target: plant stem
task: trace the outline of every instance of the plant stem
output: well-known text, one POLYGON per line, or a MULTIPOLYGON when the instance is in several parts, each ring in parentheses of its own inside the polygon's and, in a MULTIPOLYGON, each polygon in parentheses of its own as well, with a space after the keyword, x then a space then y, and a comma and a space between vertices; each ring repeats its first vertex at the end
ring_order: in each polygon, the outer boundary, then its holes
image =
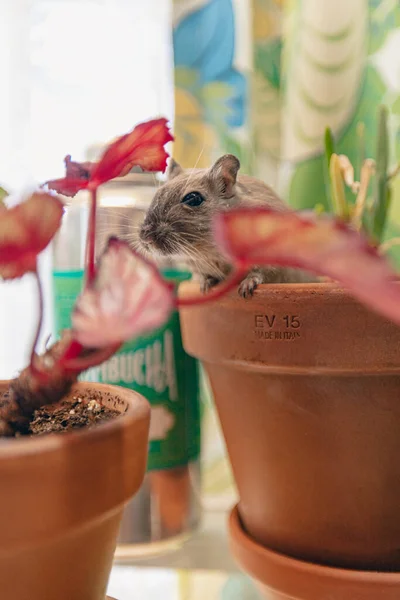
POLYGON ((38 301, 38 305, 39 313, 38 317, 36 330, 32 346, 30 358, 30 363, 31 367, 35 370, 34 362, 36 354, 36 347, 40 337, 42 326, 43 321, 44 305, 43 290, 40 278, 36 266, 36 270, 33 274, 35 279, 38 301))
MULTIPOLYGON (((91 366, 95 364, 96 356, 101 359, 102 353, 95 353, 90 357, 81 357, 84 348, 80 343, 73 339, 71 339, 64 349, 51 366, 51 370, 58 370, 60 369, 79 372, 84 370, 87 362, 91 366)), ((96 237, 97 190, 97 187, 90 190, 91 194, 91 198, 86 245, 86 253, 85 268, 86 276, 85 287, 89 286, 94 280, 96 275, 95 255, 96 237)), ((38 337, 40 333, 40 325, 35 339, 35 343, 32 352, 31 365, 37 375, 41 377, 42 383, 48 377, 50 377, 50 373, 46 371, 35 369, 33 364, 34 352, 38 337)), ((43 299, 41 295, 41 288, 40 288, 41 314, 43 311, 43 299)), ((41 285, 38 280, 38 287, 41 285)))
MULTIPOLYGON (((97 187, 90 189, 91 197, 86 244, 86 251, 85 268, 86 276, 85 287, 89 286, 94 281, 96 274, 95 256, 96 244, 96 225, 97 203, 97 187)), ((63 366, 71 361, 79 361, 79 356, 84 348, 80 343, 72 339, 71 341, 57 361, 56 366, 63 366)))
POLYGON ((77 358, 82 350, 83 350, 83 346, 78 342, 76 340, 72 340, 69 345, 60 357, 58 362, 60 363, 77 358))
POLYGON ((97 202, 97 188, 94 188, 90 190, 91 192, 91 198, 88 228, 86 248, 86 286, 90 285, 95 278, 96 273, 95 258, 96 236, 96 224, 97 202))
POLYGON ((79 356, 67 358, 64 357, 60 359, 59 363, 64 370, 75 372, 82 372, 93 366, 101 364, 113 356, 119 349, 122 345, 122 342, 109 347, 93 351, 92 353, 85 356, 79 356))

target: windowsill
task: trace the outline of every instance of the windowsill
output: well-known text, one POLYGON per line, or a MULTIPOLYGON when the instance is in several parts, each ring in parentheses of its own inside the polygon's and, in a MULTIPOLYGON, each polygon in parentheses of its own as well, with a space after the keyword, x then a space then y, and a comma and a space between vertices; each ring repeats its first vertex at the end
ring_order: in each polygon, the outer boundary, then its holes
POLYGON ((158 556, 116 560, 111 575, 108 593, 117 600, 158 600, 162 596, 163 600, 233 600, 257 600, 261 597, 250 580, 238 570, 229 552, 227 529, 227 513, 220 511, 209 511, 204 513, 202 526, 188 541, 176 549, 158 556))

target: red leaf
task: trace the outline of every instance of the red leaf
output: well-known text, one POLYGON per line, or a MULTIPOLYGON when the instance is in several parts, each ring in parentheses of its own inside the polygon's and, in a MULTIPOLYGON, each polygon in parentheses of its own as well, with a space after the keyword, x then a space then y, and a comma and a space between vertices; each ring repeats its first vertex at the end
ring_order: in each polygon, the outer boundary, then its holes
POLYGON ((79 179, 70 179, 66 178, 59 179, 47 181, 45 184, 49 189, 53 190, 62 195, 70 197, 74 197, 80 190, 87 188, 89 182, 87 180, 79 179))
POLYGON ((100 160, 93 169, 90 180, 91 186, 96 187, 116 177, 127 175, 134 165, 148 171, 165 171, 168 155, 164 148, 165 143, 174 140, 167 126, 167 119, 161 118, 139 124, 129 133, 120 137, 107 148, 100 160))
POLYGON ((163 280, 155 267, 131 250, 128 244, 114 238, 109 241, 108 246, 101 259, 94 283, 83 291, 76 304, 72 319, 74 338, 86 348, 102 348, 127 341, 137 336, 161 326, 167 319, 174 306, 174 293, 170 285, 163 280))
POLYGON ((71 160, 71 156, 67 155, 64 159, 66 170, 66 179, 76 180, 78 179, 88 181, 96 163, 90 162, 85 162, 81 163, 77 162, 71 160))
POLYGON ((73 197, 81 190, 87 188, 91 173, 96 163, 88 162, 79 163, 71 160, 71 156, 67 155, 64 160, 66 170, 66 174, 64 178, 48 181, 44 184, 50 189, 54 190, 58 193, 65 195, 63 196, 73 197))
POLYGON ((228 256, 238 265, 247 269, 254 265, 278 265, 299 268, 325 276, 337 281, 345 287, 358 299, 390 319, 400 323, 400 284, 393 280, 397 277, 386 260, 371 247, 363 236, 333 218, 322 215, 317 217, 313 214, 279 213, 269 209, 240 209, 218 214, 215 224, 215 234, 217 242, 228 256))
POLYGON ((98 163, 87 162, 80 163, 71 160, 71 156, 67 155, 64 160, 66 168, 66 174, 64 178, 47 181, 45 184, 48 188, 66 196, 73 197, 81 190, 89 187, 93 189, 106 182, 116 177, 126 175, 134 166, 138 166, 147 171, 165 171, 168 154, 164 148, 165 144, 173 140, 165 118, 161 118, 137 125, 131 132, 120 137, 107 147, 98 163))
POLYGON ((49 243, 60 226, 63 213, 63 203, 57 198, 47 193, 34 193, 29 199, 13 208, 1 211, 0 226, 0 276, 6 279, 18 278, 28 272, 36 270, 37 256, 49 243))

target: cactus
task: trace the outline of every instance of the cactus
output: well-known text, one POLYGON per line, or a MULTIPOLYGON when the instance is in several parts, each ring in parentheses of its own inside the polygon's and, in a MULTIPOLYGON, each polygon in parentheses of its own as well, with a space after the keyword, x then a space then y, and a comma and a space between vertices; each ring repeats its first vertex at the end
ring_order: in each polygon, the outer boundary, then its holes
MULTIPOLYGON (((336 154, 331 130, 327 128, 325 134, 325 169, 329 163, 329 183, 326 187, 331 201, 333 213, 351 224, 358 231, 363 230, 372 245, 376 247, 381 247, 385 231, 391 200, 391 180, 400 173, 400 163, 390 173, 388 169, 389 160, 388 109, 382 105, 379 109, 378 118, 376 160, 365 157, 365 123, 360 123, 357 128, 358 150, 356 175, 360 181, 355 180, 353 166, 347 156, 336 154), (347 203, 345 191, 346 185, 357 197, 354 205, 347 203), (371 182, 373 180, 373 197, 368 196, 371 182)), ((396 238, 395 244, 400 243, 396 238)), ((386 243, 382 247, 386 248, 386 243)))
POLYGON ((374 194, 374 200, 372 220, 372 238, 378 246, 382 241, 390 205, 391 193, 388 170, 389 154, 388 123, 387 125, 388 115, 387 108, 382 106, 379 111, 377 138, 376 163, 376 174, 374 194))
POLYGON ((324 175, 326 194, 328 206, 331 210, 335 208, 334 207, 332 195, 333 195, 330 174, 330 166, 332 154, 335 152, 334 141, 331 129, 328 127, 325 131, 325 152, 324 171, 324 175))

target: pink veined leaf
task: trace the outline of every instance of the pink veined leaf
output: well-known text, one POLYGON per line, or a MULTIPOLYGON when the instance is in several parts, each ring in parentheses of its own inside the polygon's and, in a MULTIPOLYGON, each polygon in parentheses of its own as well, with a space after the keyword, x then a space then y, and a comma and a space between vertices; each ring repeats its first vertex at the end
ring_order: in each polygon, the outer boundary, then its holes
POLYGON ((239 209, 219 214, 215 221, 215 234, 217 243, 226 254, 235 264, 247 269, 255 265, 278 265, 299 268, 331 278, 344 286, 358 299, 376 311, 400 324, 400 283, 396 282, 397 276, 385 258, 379 255, 361 234, 351 229, 345 224, 331 217, 306 213, 279 213, 267 208, 239 209))
POLYGON ((161 118, 138 124, 130 133, 120 137, 106 149, 100 160, 95 166, 91 174, 90 185, 95 187, 116 177, 126 175, 134 166, 138 166, 147 171, 165 171, 168 155, 164 147, 169 142, 174 140, 167 125, 167 119, 161 118))
POLYGON ((156 268, 134 252, 125 242, 112 238, 100 261, 96 278, 93 284, 86 288, 78 299, 72 317, 72 322, 74 338, 86 348, 102 348, 124 342, 160 327, 168 318, 175 305, 174 288, 163 280, 156 268))
POLYGON ((62 203, 57 197, 43 192, 32 194, 29 198, 20 204, 10 209, 2 209, 0 220, 0 278, 11 279, 20 277, 26 273, 35 271, 39 254, 49 243, 57 231, 61 223, 64 207, 62 203))

